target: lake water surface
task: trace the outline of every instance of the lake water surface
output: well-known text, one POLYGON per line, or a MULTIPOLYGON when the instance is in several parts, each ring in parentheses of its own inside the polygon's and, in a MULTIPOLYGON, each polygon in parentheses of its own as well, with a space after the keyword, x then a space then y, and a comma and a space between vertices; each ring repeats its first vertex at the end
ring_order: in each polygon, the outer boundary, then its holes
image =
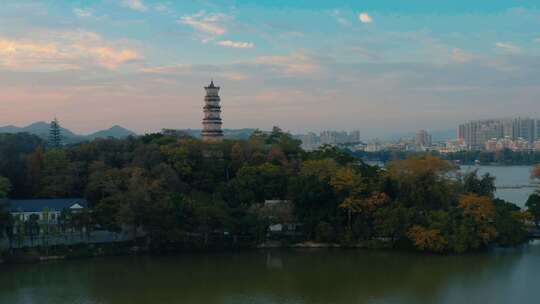
POLYGON ((354 250, 284 250, 192 255, 169 257, 126 257, 94 259, 8 267, 0 268, 0 303, 19 304, 59 304, 63 303, 106 304, 190 303, 261 304, 394 303, 539 303, 538 278, 540 267, 540 244, 533 244, 523 248, 457 256, 441 256, 407 253, 354 250))

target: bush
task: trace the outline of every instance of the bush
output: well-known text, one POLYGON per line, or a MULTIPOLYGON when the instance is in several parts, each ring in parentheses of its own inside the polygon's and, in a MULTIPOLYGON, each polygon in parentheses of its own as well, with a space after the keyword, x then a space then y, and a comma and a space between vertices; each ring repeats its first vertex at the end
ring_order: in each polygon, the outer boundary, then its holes
POLYGON ((334 241, 335 237, 334 234, 334 230, 332 226, 328 223, 323 221, 320 221, 315 228, 315 237, 316 241, 321 242, 328 243, 334 241))

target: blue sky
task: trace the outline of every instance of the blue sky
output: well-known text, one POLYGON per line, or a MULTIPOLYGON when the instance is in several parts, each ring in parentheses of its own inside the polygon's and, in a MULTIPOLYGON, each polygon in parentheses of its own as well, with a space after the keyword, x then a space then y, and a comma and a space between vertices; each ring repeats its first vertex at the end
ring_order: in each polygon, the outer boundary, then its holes
POLYGON ((199 128, 204 86, 212 77, 222 88, 225 128, 256 127, 267 129, 274 125, 296 132, 327 129, 359 129, 367 137, 422 128, 436 130, 453 128, 462 121, 479 118, 511 116, 540 116, 540 1, 504 1, 500 0, 438 1, 411 0, 345 1, 284 0, 242 1, 219 0, 213 1, 106 0, 90 1, 7 1, 0 8, 0 124, 21 125, 58 116, 65 126, 83 133, 119 124, 140 132, 158 131, 162 128, 199 128))

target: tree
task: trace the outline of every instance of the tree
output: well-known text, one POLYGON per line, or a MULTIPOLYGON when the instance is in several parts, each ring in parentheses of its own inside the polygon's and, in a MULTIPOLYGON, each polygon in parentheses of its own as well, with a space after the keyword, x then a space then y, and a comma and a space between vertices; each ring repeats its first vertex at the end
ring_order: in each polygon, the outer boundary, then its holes
POLYGON ((315 232, 315 227, 321 222, 326 222, 335 227, 341 224, 341 213, 338 207, 340 202, 336 196, 335 192, 329 182, 330 176, 323 181, 318 175, 302 175, 290 179, 289 186, 289 192, 288 196, 294 205, 294 213, 300 222, 304 223, 304 227, 308 238, 312 238, 315 232))
POLYGON ((500 199, 495 199, 494 202, 496 215, 495 216, 495 227, 497 231, 497 238, 496 240, 497 244, 504 246, 509 246, 521 244, 527 240, 527 232, 525 228, 525 223, 529 220, 531 216, 529 212, 522 212, 518 206, 500 199))
POLYGON ((322 181, 328 181, 335 175, 339 168, 339 166, 336 161, 330 158, 325 158, 323 159, 309 160, 305 161, 301 164, 300 171, 300 176, 314 176, 318 178, 322 181))
POLYGON ((27 188, 32 196, 37 196, 41 190, 43 174, 44 162, 44 152, 42 147, 39 147, 33 151, 33 152, 26 156, 27 178, 26 177, 27 184, 27 188))
POLYGON ((68 158, 66 151, 58 149, 48 151, 44 154, 43 167, 43 176, 41 180, 41 188, 38 196, 55 198, 58 197, 68 197, 73 194, 74 186, 77 181, 77 172, 75 167, 68 158))
POLYGON ((481 196, 487 196, 493 198, 496 189, 495 184, 495 178, 488 173, 484 174, 481 178, 478 178, 478 170, 473 171, 468 173, 464 176, 463 180, 464 192, 467 193, 474 193, 481 196))
POLYGON ((377 234, 382 237, 389 237, 392 242, 406 238, 408 229, 413 221, 414 211, 404 207, 401 203, 397 203, 393 205, 386 206, 377 210, 374 214, 375 230, 377 234))
POLYGON ((536 192, 532 194, 531 194, 528 199, 525 205, 528 209, 528 210, 532 215, 536 226, 540 228, 540 192, 536 192))
POLYGON ((12 185, 12 192, 9 194, 14 198, 30 197, 31 195, 28 190, 27 175, 27 168, 25 160, 26 156, 31 153, 42 144, 42 140, 37 136, 26 133, 19 133, 15 134, 0 134, 0 176, 3 176, 9 179, 12 185))
POLYGON ((50 124, 49 138, 48 145, 49 143, 49 148, 53 149, 57 149, 61 147, 62 146, 62 142, 61 127, 59 122, 56 117, 50 124))
POLYGON ((428 154, 423 156, 413 156, 406 159, 391 162, 388 167, 388 177, 390 180, 390 184, 394 190, 392 195, 403 203, 405 207, 416 207, 426 212, 432 210, 439 210, 448 208, 456 203, 457 198, 455 194, 458 189, 458 184, 449 176, 457 169, 452 164, 440 158, 428 154))
POLYGON ((443 252, 447 250, 448 240, 442 236, 440 230, 436 229, 429 229, 419 226, 414 226, 408 230, 407 234, 409 238, 413 241, 415 247, 420 250, 425 251, 439 252, 443 252))
POLYGON ((10 192, 12 187, 10 182, 7 178, 0 176, 0 200, 6 198, 9 193, 10 192))
POLYGON ((234 189, 234 199, 239 203, 249 205, 256 203, 261 203, 268 199, 283 199, 287 193, 287 175, 281 170, 279 166, 268 163, 265 163, 257 166, 243 166, 238 172, 236 177, 232 182, 232 186, 234 189))
POLYGON ((540 179, 540 164, 535 166, 531 173, 531 177, 535 178, 540 179))
POLYGON ((346 210, 347 214, 347 226, 350 232, 352 229, 352 218, 354 214, 362 211, 362 200, 361 196, 362 192, 366 190, 361 176, 351 167, 346 167, 338 170, 331 179, 330 183, 338 195, 342 197, 339 207, 346 210))
POLYGON ((479 196, 475 194, 467 194, 460 197, 458 208, 462 214, 463 218, 457 225, 453 238, 453 250, 457 252, 464 252, 468 250, 475 250, 487 245, 497 237, 497 231, 494 225, 495 219, 495 207, 491 198, 484 196, 479 196))

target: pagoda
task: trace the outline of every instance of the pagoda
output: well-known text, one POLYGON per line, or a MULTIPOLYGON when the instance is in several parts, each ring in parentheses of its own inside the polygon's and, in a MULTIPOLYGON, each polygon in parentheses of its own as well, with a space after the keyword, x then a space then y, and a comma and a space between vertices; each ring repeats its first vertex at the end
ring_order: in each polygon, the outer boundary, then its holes
POLYGON ((220 87, 214 85, 213 81, 211 81, 210 85, 205 88, 206 92, 205 101, 205 106, 203 107, 204 113, 203 125, 203 129, 201 133, 202 139, 209 142, 217 142, 222 140, 223 136, 223 132, 221 128, 222 124, 221 113, 220 99, 219 94, 220 87))

